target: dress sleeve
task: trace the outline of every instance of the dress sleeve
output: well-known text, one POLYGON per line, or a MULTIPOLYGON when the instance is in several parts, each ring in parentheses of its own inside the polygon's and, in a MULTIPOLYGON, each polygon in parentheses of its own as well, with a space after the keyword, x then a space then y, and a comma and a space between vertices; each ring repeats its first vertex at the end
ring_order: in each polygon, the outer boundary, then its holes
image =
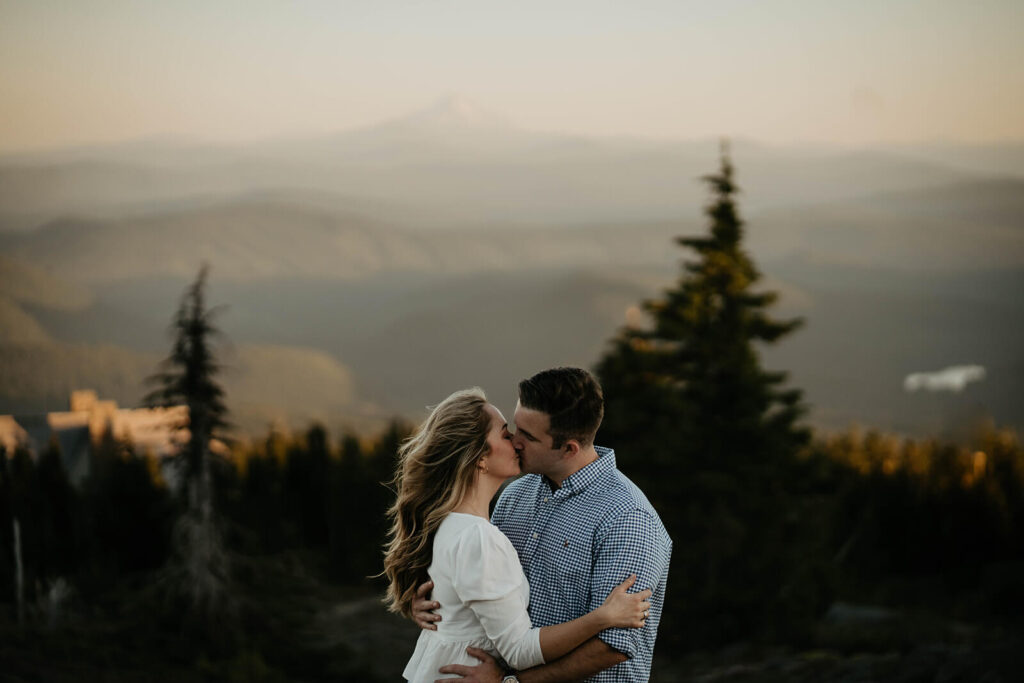
POLYGON ((493 526, 475 525, 465 531, 455 549, 453 587, 460 600, 474 612, 488 637, 508 664, 517 669, 525 669, 544 663, 540 645, 540 628, 533 628, 526 610, 523 594, 527 589, 518 557, 510 542, 493 526))

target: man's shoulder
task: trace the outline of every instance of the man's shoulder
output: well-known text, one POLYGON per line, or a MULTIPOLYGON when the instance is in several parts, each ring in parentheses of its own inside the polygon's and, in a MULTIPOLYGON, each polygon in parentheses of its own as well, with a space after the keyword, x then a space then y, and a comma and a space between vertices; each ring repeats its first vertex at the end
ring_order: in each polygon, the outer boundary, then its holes
POLYGON ((644 493, 629 477, 616 467, 605 474, 601 479, 599 485, 594 487, 594 495, 600 499, 605 507, 633 507, 654 510, 644 493))
POLYGON ((627 518, 638 520, 642 519, 660 529, 664 530, 663 522, 653 506, 640 488, 619 469, 615 469, 605 480, 598 493, 600 500, 600 506, 604 511, 599 526, 606 526, 627 518))
POLYGON ((537 488, 541 482, 541 476, 536 474, 524 474, 505 485, 500 497, 502 499, 507 498, 513 498, 531 494, 536 492, 537 488))
POLYGON ((522 501, 535 498, 541 480, 538 474, 525 474, 505 485, 500 494, 492 515, 492 519, 496 524, 505 518, 510 510, 525 510, 523 506, 516 504, 522 501))

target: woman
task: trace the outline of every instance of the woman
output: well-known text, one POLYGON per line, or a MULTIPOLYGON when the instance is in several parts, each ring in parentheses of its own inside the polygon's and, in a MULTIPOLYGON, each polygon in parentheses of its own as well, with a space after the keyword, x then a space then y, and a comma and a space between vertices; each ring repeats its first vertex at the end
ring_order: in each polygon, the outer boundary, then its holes
POLYGON ((505 419, 478 388, 456 392, 436 406, 422 426, 402 445, 396 478, 397 498, 389 513, 393 521, 385 556, 385 573, 390 581, 386 601, 390 610, 410 616, 416 587, 428 579, 434 581, 433 598, 440 602, 442 619, 435 630, 423 630, 403 675, 414 683, 442 678, 437 669, 446 664, 476 664, 465 651, 468 646, 478 647, 502 658, 515 669, 525 669, 556 659, 608 627, 642 627, 651 590, 633 594, 625 592, 636 579, 632 576, 614 589, 601 607, 571 622, 533 629, 527 614, 529 587, 512 544, 488 519, 489 502, 505 479, 520 474, 519 459, 513 447, 505 419))

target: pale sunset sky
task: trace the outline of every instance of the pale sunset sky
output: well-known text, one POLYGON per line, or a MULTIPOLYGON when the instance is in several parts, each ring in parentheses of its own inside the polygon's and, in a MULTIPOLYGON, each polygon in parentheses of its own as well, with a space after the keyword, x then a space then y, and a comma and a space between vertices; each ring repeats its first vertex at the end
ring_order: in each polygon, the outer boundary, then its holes
POLYGON ((445 94, 458 93, 523 128, 584 134, 680 139, 725 135, 778 143, 805 142, 850 145, 926 142, 994 142, 1024 139, 1024 3, 1019 0, 633 0, 627 1, 353 0, 0 0, 0 153, 151 138, 230 142, 280 137, 307 137, 369 125, 423 108, 445 94))

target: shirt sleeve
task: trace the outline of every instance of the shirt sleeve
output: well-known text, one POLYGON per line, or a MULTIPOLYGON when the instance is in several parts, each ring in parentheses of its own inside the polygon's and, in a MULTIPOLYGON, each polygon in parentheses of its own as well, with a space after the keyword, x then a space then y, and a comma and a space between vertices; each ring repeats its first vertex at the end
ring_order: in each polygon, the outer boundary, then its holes
POLYGON ((656 629, 659 622, 664 596, 658 589, 667 574, 671 548, 658 519, 642 509, 633 509, 619 516, 609 525, 598 542, 591 584, 591 610, 600 606, 611 591, 631 574, 636 574, 637 580, 628 592, 633 593, 648 589, 656 592, 652 595, 650 615, 644 628, 612 628, 601 632, 598 637, 612 647, 631 658, 635 657, 642 646, 642 634, 647 629, 656 629))
POLYGON ((516 553, 510 542, 496 528, 476 525, 464 533, 455 549, 453 587, 460 600, 474 612, 487 635, 505 661, 515 669, 525 669, 544 663, 540 645, 540 628, 533 628, 528 615, 522 593, 526 581, 516 553))

